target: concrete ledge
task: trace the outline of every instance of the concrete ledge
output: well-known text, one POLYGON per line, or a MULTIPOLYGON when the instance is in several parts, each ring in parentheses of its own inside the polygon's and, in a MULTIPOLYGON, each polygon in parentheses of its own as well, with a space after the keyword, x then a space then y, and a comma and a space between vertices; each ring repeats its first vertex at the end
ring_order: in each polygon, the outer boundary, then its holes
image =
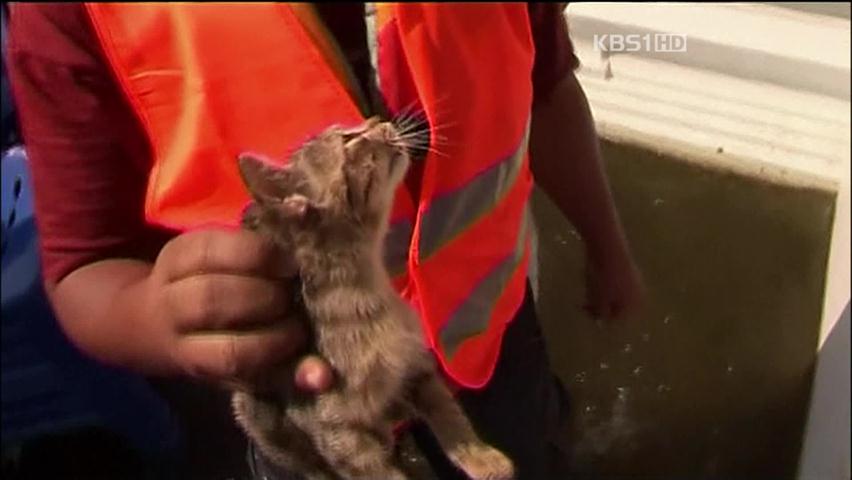
POLYGON ((813 85, 809 88, 790 88, 797 82, 806 82, 810 72, 803 62, 814 63, 825 69, 821 74, 843 79, 849 87, 849 21, 758 5, 579 4, 568 7, 568 18, 577 53, 582 64, 577 76, 585 88, 602 137, 620 143, 632 143, 691 162, 758 177, 777 183, 835 191, 850 156, 850 100, 824 93, 829 84, 813 85), (629 53, 600 52, 592 42, 593 35, 612 32, 629 33, 655 32, 686 33, 688 52, 672 53, 642 51, 629 53), (845 31, 845 44, 819 53, 811 36, 801 47, 784 52, 787 35, 818 34, 815 42, 827 42, 845 31), (796 70, 783 82, 769 82, 782 72, 754 59, 782 57, 784 68, 796 70), (764 33, 748 46, 758 57, 731 57, 731 53, 752 37, 739 34, 757 29, 764 33), (746 77, 738 68, 765 72, 764 81, 746 77), (692 50, 698 40, 705 42, 697 54, 692 50), (724 29, 700 25, 729 25, 724 29))
POLYGON ((850 96, 849 70, 850 24, 847 19, 829 17, 761 4, 643 3, 626 3, 608 4, 583 3, 570 5, 568 9, 572 37, 592 43, 595 35, 673 33, 686 35, 688 39, 688 53, 661 52, 647 49, 637 53, 642 56, 729 75, 848 100, 850 96))

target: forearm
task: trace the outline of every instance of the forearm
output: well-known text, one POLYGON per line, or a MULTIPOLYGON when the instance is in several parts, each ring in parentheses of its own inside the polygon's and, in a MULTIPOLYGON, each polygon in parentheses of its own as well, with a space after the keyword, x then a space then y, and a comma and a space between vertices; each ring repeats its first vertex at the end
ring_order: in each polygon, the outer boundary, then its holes
POLYGON ((614 255, 627 255, 627 247, 602 163, 598 139, 587 100, 575 76, 571 72, 558 84, 547 100, 539 103, 533 111, 530 151, 531 159, 531 169, 537 184, 576 228, 585 241, 589 253, 595 260, 614 255))
POLYGON ((48 293, 57 315, 58 320, 66 334, 78 348, 100 361, 111 365, 123 367, 147 374, 158 374, 171 373, 173 367, 169 361, 166 348, 160 344, 163 337, 152 332, 157 326, 153 324, 154 318, 147 318, 147 281, 152 270, 152 264, 143 260, 123 259, 109 259, 92 263, 77 269, 65 277, 55 285, 47 285, 48 293))

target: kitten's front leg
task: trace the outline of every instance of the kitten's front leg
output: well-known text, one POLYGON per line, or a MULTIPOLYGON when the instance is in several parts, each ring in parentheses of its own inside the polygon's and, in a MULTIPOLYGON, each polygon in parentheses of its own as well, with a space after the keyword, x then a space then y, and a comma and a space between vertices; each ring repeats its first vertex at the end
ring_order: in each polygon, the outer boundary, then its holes
POLYGON ((514 478, 514 468, 512 462, 503 453, 479 439, 468 419, 440 377, 434 371, 424 374, 415 380, 411 400, 418 413, 427 423, 437 438, 448 458, 474 480, 509 480, 514 478))

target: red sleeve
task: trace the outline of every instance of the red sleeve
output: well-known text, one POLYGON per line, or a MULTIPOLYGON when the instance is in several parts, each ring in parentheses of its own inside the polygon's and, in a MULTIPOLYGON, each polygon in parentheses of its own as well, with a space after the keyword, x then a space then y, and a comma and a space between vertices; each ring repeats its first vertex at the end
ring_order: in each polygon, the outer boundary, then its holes
POLYGON ((166 236, 145 225, 143 205, 150 162, 149 148, 144 132, 114 81, 100 50, 82 5, 78 3, 17 3, 12 6, 9 21, 9 72, 32 174, 36 219, 40 235, 43 272, 47 282, 56 282, 80 266, 105 258, 152 256, 166 236))
POLYGON ((573 46, 569 36, 566 19, 563 13, 567 3, 528 3, 528 9, 532 33, 536 51, 533 70, 534 103, 546 99, 559 81, 579 66, 579 61, 575 55, 573 46))

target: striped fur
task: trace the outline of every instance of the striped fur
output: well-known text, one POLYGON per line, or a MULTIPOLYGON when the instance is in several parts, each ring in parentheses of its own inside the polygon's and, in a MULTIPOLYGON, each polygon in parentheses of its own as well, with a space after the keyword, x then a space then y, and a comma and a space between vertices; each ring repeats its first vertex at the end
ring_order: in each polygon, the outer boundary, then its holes
POLYGON ((272 462, 305 475, 309 479, 401 479, 406 477, 392 462, 394 423, 419 416, 429 424, 450 459, 474 479, 512 479, 513 465, 502 453, 482 442, 439 376, 415 312, 395 292, 382 262, 381 248, 393 195, 408 166, 408 156, 393 125, 371 119, 357 129, 345 130, 335 126, 298 150, 286 168, 244 156, 239 163, 246 183, 256 202, 247 212, 243 225, 269 236, 293 254, 300 273, 302 315, 312 329, 314 350, 329 362, 335 375, 335 385, 325 393, 311 396, 294 390, 292 368, 269 374, 277 376, 278 385, 273 393, 235 392, 233 404, 237 422, 272 462))

